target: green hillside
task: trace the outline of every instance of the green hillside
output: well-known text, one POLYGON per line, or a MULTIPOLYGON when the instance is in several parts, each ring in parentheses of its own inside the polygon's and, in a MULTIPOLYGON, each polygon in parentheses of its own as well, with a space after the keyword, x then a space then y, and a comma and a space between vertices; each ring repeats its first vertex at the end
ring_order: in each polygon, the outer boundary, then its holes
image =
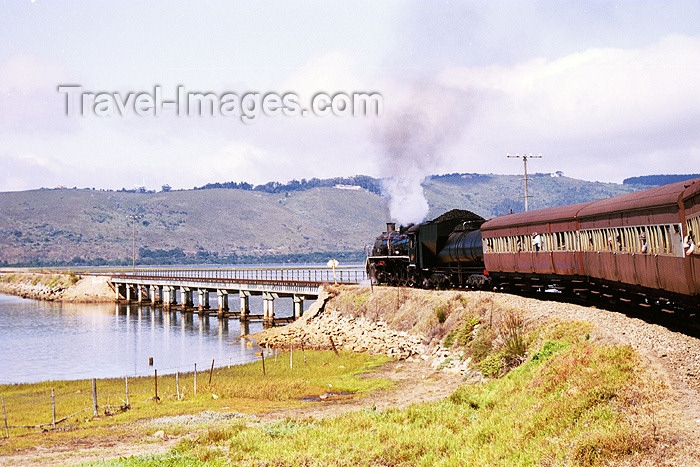
MULTIPOLYGON (((450 175, 434 176, 424 184, 426 196, 430 207, 429 218, 433 218, 450 209, 457 207, 468 209, 487 219, 512 212, 520 212, 524 210, 523 187, 522 177, 509 175, 451 174, 450 175)), ((529 210, 601 199, 634 191, 639 186, 585 181, 548 174, 533 174, 529 183, 529 210)))
MULTIPOLYGON (((274 194, 262 190, 220 188, 143 193, 81 189, 48 189, 0 193, 0 264, 52 265, 67 264, 132 264, 132 242, 135 238, 137 262, 142 264, 203 263, 228 263, 260 261, 325 261, 331 255, 347 260, 362 258, 363 250, 383 228, 389 217, 386 200, 372 190, 306 186, 294 183, 287 185, 275 184, 274 194)), ((432 176, 423 185, 430 207, 429 217, 433 218, 452 208, 469 209, 487 218, 509 212, 523 210, 522 182, 519 176, 464 174, 432 176)), ((603 198, 635 190, 635 186, 589 182, 537 173, 530 183, 531 209, 603 198)))

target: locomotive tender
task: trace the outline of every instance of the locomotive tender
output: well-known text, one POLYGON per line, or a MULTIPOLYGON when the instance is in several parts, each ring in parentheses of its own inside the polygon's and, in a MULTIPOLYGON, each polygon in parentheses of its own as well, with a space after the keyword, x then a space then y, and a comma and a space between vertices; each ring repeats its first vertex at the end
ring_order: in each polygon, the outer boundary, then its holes
POLYGON ((601 200, 500 216, 487 221, 469 211, 453 210, 431 221, 397 229, 389 223, 387 231, 378 238, 367 260, 368 273, 380 284, 432 287, 491 288, 516 291, 553 290, 579 297, 606 297, 646 305, 660 305, 695 315, 700 307, 700 179, 695 179, 601 200))

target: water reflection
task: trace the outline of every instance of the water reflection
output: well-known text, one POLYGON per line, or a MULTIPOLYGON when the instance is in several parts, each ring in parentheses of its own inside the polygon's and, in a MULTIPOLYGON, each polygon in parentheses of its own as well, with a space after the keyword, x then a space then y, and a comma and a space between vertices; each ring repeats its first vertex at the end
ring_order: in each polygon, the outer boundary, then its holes
POLYGON ((154 367, 161 374, 193 370, 195 362, 202 367, 209 366, 214 358, 216 366, 240 363, 253 360, 257 349, 249 347, 240 337, 241 333, 253 333, 262 330, 262 322, 240 323, 238 319, 183 312, 176 308, 169 312, 157 307, 120 304, 77 304, 42 302, 0 295, 0 354, 4 356, 0 368, 0 384, 38 381, 54 379, 72 379, 114 377, 152 374, 154 367), (154 366, 148 367, 149 356, 154 358, 154 366))

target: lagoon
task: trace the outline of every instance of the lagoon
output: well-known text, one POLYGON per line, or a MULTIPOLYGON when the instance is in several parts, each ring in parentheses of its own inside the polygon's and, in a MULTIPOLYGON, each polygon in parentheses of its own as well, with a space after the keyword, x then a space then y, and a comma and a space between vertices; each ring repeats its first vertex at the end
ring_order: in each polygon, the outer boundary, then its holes
MULTIPOLYGON (((151 375, 156 368, 159 374, 192 371, 196 362, 198 371, 207 370, 214 359, 216 367, 253 361, 259 349, 247 339, 241 337, 241 322, 235 318, 223 318, 176 311, 166 312, 157 307, 117 304, 81 304, 38 301, 0 294, 0 384, 40 382, 47 380, 64 380, 151 375), (154 366, 149 366, 149 357, 153 357, 154 366)), ((243 324, 245 333, 254 333, 263 329, 260 320, 243 324)), ((276 308, 276 316, 281 317, 291 315, 291 305, 276 308)), ((257 306, 251 299, 251 308, 257 306)))

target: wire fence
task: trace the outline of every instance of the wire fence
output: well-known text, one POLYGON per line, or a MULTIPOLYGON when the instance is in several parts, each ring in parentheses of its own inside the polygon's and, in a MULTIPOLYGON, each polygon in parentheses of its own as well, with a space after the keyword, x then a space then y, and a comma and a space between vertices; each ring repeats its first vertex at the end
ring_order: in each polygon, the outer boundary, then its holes
MULTIPOLYGON (((181 372, 179 368, 167 368, 159 370, 154 368, 151 376, 144 376, 103 379, 97 379, 73 381, 55 381, 37 384, 36 391, 18 392, 18 385, 6 385, 0 388, 0 402, 2 410, 2 437, 7 438, 21 436, 39 431, 48 431, 57 429, 62 424, 72 421, 76 423, 101 417, 108 417, 130 410, 135 399, 140 406, 147 403, 160 402, 162 398, 182 400, 188 395, 194 396, 205 387, 211 386, 217 370, 231 367, 233 362, 217 366, 214 358, 205 364, 193 363, 188 372, 181 372)), ((258 354, 264 359, 264 350, 258 354)))

